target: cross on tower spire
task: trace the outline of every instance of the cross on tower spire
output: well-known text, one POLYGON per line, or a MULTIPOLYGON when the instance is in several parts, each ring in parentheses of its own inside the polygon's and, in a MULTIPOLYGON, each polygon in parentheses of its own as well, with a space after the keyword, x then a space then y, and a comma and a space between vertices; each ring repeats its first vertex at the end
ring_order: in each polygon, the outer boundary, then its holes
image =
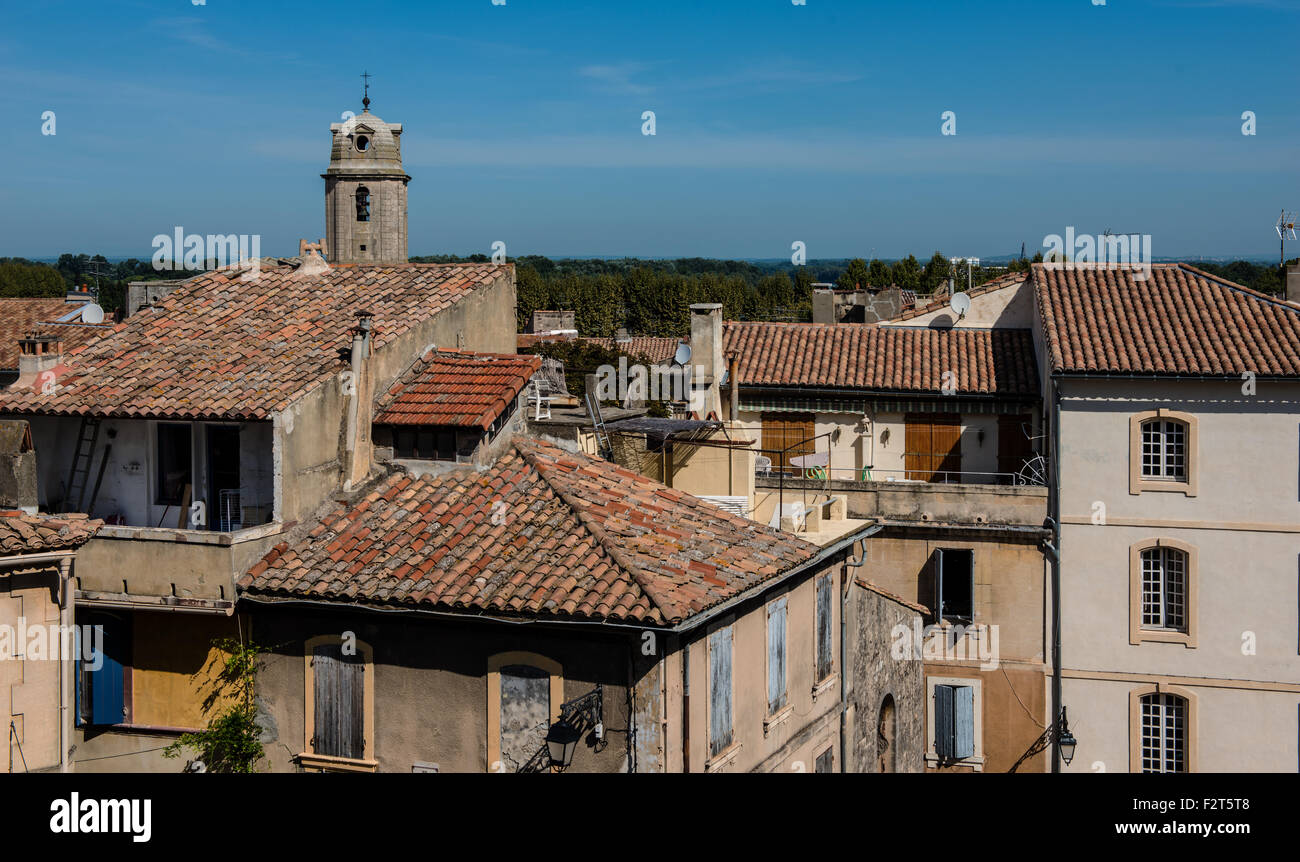
POLYGON ((370 103, 368 96, 368 85, 369 87, 368 79, 371 77, 367 71, 363 71, 361 75, 364 82, 363 105, 364 110, 368 111, 370 103))

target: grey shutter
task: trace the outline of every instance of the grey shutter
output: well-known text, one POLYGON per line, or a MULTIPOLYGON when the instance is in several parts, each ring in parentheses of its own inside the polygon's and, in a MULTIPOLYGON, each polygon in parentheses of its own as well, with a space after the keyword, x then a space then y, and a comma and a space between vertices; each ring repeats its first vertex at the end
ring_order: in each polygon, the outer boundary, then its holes
POLYGON ((967 686, 953 687, 954 757, 958 759, 972 757, 975 751, 974 744, 974 688, 967 686))
POLYGON ((827 574, 820 577, 817 582, 816 609, 817 664, 816 671, 817 682, 819 682, 829 677, 833 669, 832 642, 832 617, 831 598, 832 576, 827 574))
POLYGON ((955 741, 953 734, 953 708, 954 694, 952 686, 942 685, 936 685, 934 689, 934 722, 935 734, 934 745, 937 756, 942 760, 949 760, 954 757, 955 741))
POLYGON ((944 617, 944 549, 936 549, 935 554, 935 602, 936 606, 935 615, 936 622, 941 622, 944 617))
POLYGON ((773 714, 786 705, 787 695, 786 678, 787 610, 787 598, 783 597, 768 606, 768 698, 769 714, 773 714))
POLYGON ((314 729, 313 750, 319 754, 346 758, 361 759, 364 753, 364 666, 357 655, 344 656, 339 644, 317 646, 313 652, 314 707, 314 729))
POLYGON ((732 742, 732 629, 728 627, 715 631, 709 638, 710 682, 710 753, 715 755, 727 748, 732 742))

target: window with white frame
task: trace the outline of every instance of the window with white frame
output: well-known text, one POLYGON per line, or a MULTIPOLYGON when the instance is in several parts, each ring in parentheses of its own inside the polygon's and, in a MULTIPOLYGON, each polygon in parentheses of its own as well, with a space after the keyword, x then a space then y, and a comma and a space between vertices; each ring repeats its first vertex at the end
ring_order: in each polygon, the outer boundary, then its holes
POLYGON ((1188 705, 1186 699, 1170 693, 1151 693, 1140 697, 1141 743, 1141 772, 1187 772, 1188 728, 1188 705))
POLYGON ((1142 579, 1142 627, 1185 631, 1187 626, 1187 588, 1188 558, 1186 553, 1176 548, 1163 546, 1142 550, 1141 555, 1142 579))
POLYGON ((787 676, 786 671, 787 633, 787 597, 783 596, 767 605, 767 658, 768 680, 767 684, 768 704, 768 714, 775 714, 787 704, 787 676))
POLYGON ((1160 418, 1143 422, 1141 428, 1141 474, 1144 479, 1177 482, 1187 482, 1187 424, 1181 421, 1160 418))

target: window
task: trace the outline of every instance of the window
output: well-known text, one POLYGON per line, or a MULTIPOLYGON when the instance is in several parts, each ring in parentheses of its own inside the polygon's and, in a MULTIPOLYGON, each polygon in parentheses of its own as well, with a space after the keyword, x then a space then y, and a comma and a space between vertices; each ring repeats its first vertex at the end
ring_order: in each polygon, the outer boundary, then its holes
POLYGON ((972 622, 974 617, 974 580, 973 549, 941 549, 934 551, 935 606, 937 619, 963 623, 972 622))
POLYGON ((1186 427, 1184 423, 1171 420, 1150 420, 1142 424, 1142 477, 1179 482, 1186 482, 1186 427))
POLYGON ((1185 630, 1186 612, 1187 554, 1171 547, 1158 547, 1141 551, 1142 579, 1142 627, 1185 630))
POLYGON ((489 656, 487 670, 487 752, 486 767, 489 772, 515 772, 529 763, 541 749, 550 724, 558 720, 564 697, 563 667, 560 663, 540 654, 521 651, 511 651, 489 656))
POLYGON ((958 482, 962 481, 961 468, 961 420, 958 414, 905 414, 904 464, 906 478, 934 482, 958 482))
POLYGON ((1192 415, 1164 409, 1138 414, 1130 417, 1130 494, 1137 494, 1148 491, 1181 492, 1188 496, 1195 496, 1197 491, 1196 466, 1198 444, 1197 419, 1192 415))
POLYGON ((934 743, 935 753, 941 762, 949 762, 968 758, 974 756, 974 690, 970 685, 935 685, 934 692, 935 728, 934 743))
POLYGON ((833 671, 832 631, 833 627, 833 613, 832 598, 833 576, 830 572, 819 576, 816 581, 816 619, 815 623, 816 639, 816 681, 820 683, 830 677, 833 671))
POLYGON ((126 695, 125 680, 130 668, 130 632, 127 619, 114 614, 92 612, 79 619, 75 630, 77 663, 76 708, 77 724, 116 725, 129 723, 129 704, 126 695), (84 631, 91 631, 91 643, 85 644, 81 641, 84 631))
POLYGON ((728 626, 715 631, 708 637, 709 671, 709 701, 710 755, 715 756, 727 749, 733 741, 732 708, 732 628, 728 626))
POLYGON ((187 505, 189 501, 185 499, 187 487, 192 492, 193 479, 192 474, 191 426, 187 424, 159 423, 157 429, 156 505, 179 506, 187 505))
POLYGON ((369 189, 363 186, 358 188, 355 195, 356 207, 356 220, 359 222, 368 222, 370 219, 370 194, 369 189))
POLYGON ((927 765, 934 768, 956 766, 982 771, 985 759, 982 743, 982 684, 979 679, 958 677, 926 677, 929 707, 926 715, 928 740, 925 758, 927 765))
POLYGON ((349 759, 362 759, 365 747, 364 724, 364 666, 359 655, 344 653, 341 643, 316 645, 311 653, 314 685, 314 716, 311 749, 316 754, 349 759))
POLYGON ((769 715, 777 713, 787 704, 786 663, 787 597, 783 596, 767 606, 767 663, 768 675, 767 686, 769 715))
POLYGON ((999 415, 997 428, 998 440, 998 463, 999 483, 1014 484, 1012 475, 1021 473, 1027 461, 1033 457, 1033 432, 1032 415, 999 415))
POLYGON ((457 433, 455 428, 434 426, 424 427, 401 427, 393 429, 393 439, 395 455, 399 458, 457 461, 457 433))
POLYGON ((1139 541, 1130 547, 1130 644, 1138 645, 1146 641, 1172 643, 1180 643, 1189 648, 1197 646, 1197 549, 1189 543, 1163 538, 1139 541))
POLYGON ((359 152, 363 152, 367 151, 369 144, 369 140, 367 136, 363 135, 360 135, 355 138, 355 147, 359 152))
POLYGON ((816 757, 815 766, 815 773, 820 774, 833 772, 833 747, 829 747, 816 757))
POLYGON ((877 773, 894 773, 896 769, 896 752, 895 741, 897 733, 897 723, 894 697, 887 694, 881 703, 877 726, 877 773))
POLYGON ((1187 752, 1188 712, 1186 699, 1170 693, 1152 693, 1140 697, 1141 722, 1141 773, 1187 772, 1187 752))
POLYGON ((304 727, 306 739, 305 750, 297 759, 306 768, 373 772, 379 766, 374 757, 374 676, 373 651, 362 641, 330 635, 309 639, 304 646, 306 694, 304 727))

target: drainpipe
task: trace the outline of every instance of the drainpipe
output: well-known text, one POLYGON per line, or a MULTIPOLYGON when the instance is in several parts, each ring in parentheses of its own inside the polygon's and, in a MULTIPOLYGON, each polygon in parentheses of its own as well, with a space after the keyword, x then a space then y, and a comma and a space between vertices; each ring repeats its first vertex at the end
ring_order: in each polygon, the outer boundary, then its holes
POLYGON ((841 677, 840 684, 840 769, 842 773, 848 772, 848 730, 847 726, 849 663, 848 638, 848 611, 854 584, 850 569, 858 569, 864 566, 866 561, 866 541, 864 538, 858 560, 853 560, 851 553, 846 559, 842 570, 844 582, 842 593, 840 632, 841 677))
MULTIPOLYGON (((1052 375, 1052 458, 1049 464, 1051 471, 1048 520, 1055 541, 1046 543, 1051 560, 1052 606, 1052 628, 1053 632, 1052 651, 1053 676, 1052 681, 1052 716, 1048 726, 1053 726, 1061 713, 1062 681, 1061 597, 1060 552, 1061 545, 1060 510, 1060 474, 1061 470, 1060 431, 1061 394, 1059 376, 1052 375)), ((1051 773, 1059 773, 1061 769, 1061 755, 1058 735, 1053 734, 1051 773)))
MULTIPOLYGON (((59 721, 59 749, 60 755, 59 772, 64 773, 71 771, 68 756, 69 746, 73 737, 75 716, 70 705, 75 702, 72 687, 75 679, 71 662, 77 659, 75 653, 72 657, 60 656, 59 667, 60 710, 59 721)), ((66 641, 61 632, 66 632, 75 622, 74 608, 75 594, 70 582, 71 558, 65 556, 59 563, 59 592, 61 635, 59 640, 60 648, 66 641)), ((74 636, 73 643, 77 643, 74 636)))
MULTIPOLYGON (((369 354, 372 314, 367 311, 357 311, 357 324, 352 330, 353 337, 351 348, 351 392, 349 399, 346 436, 347 470, 344 480, 344 490, 349 490, 356 478, 360 432, 358 419, 360 399, 367 389, 362 385, 362 376, 366 359, 369 354)), ((368 456, 366 466, 368 472, 369 462, 368 456)))

